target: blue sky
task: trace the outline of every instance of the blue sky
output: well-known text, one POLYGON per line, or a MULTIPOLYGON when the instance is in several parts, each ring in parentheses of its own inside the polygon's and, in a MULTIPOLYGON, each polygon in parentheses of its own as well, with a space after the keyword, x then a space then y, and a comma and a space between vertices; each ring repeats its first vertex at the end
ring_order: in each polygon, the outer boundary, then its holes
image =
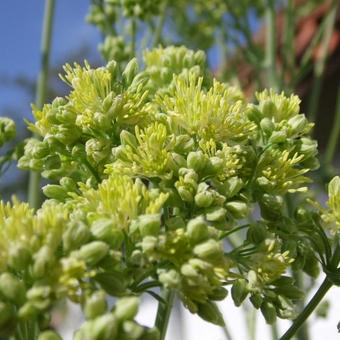
MULTIPOLYGON (((0 44, 1 48, 0 57, 0 77, 11 78, 20 75, 35 79, 39 71, 40 63, 40 46, 42 23, 44 11, 45 1, 41 0, 0 0, 0 44)), ((92 46, 95 54, 100 36, 96 28, 87 24, 84 19, 87 13, 89 6, 89 0, 56 0, 51 57, 51 65, 55 64, 61 60, 66 60, 67 54, 75 50, 84 44, 92 46)), ((6 115, 5 109, 9 106, 14 106, 24 111, 23 116, 29 115, 30 107, 30 100, 24 92, 0 82, 0 115, 6 115)))

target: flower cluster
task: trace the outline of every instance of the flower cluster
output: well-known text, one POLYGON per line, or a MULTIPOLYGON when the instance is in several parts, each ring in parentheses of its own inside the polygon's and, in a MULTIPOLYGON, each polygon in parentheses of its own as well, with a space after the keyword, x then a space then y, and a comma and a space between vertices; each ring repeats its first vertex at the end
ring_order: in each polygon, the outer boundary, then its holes
MULTIPOLYGON (((285 199, 308 189, 309 178, 307 174, 318 166, 316 142, 309 135, 312 126, 300 112, 298 98, 266 90, 256 95, 257 103, 249 103, 238 88, 213 79, 206 73, 204 53, 190 51, 183 47, 169 47, 145 52, 145 68, 140 71, 135 58, 120 73, 120 65, 112 61, 104 67, 93 69, 88 65, 66 66, 64 79, 71 87, 70 94, 34 111, 36 122, 29 124, 30 129, 41 136, 41 140, 29 139, 19 167, 39 171, 54 182, 42 188, 48 199, 35 214, 25 203, 2 204, 0 214, 0 325, 1 334, 13 334, 26 322, 38 322, 41 332, 46 329, 46 316, 58 300, 67 298, 81 305, 87 320, 75 335, 75 339, 158 339, 158 330, 145 328, 132 321, 138 309, 138 296, 147 291, 157 298, 158 288, 174 291, 188 310, 220 326, 223 322, 214 302, 226 298, 229 285, 235 305, 240 305, 248 295, 255 308, 260 308, 268 323, 274 322, 276 317, 293 318, 295 301, 302 296, 288 272, 304 266, 311 257, 311 248, 300 237, 311 225, 308 211, 288 214, 285 199), (113 309, 109 312, 106 300, 108 296, 120 298, 113 309), (256 206, 261 214, 255 218, 256 206)), ((339 225, 339 181, 337 177, 330 184, 329 213, 323 219, 334 226, 339 225)))

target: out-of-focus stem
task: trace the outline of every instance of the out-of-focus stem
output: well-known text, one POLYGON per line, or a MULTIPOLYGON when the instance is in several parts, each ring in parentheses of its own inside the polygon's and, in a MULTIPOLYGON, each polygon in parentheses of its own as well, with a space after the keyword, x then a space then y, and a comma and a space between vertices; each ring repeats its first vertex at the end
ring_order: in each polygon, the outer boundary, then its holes
POLYGON ((315 63, 314 70, 314 81, 310 96, 308 111, 309 115, 309 119, 312 121, 316 120, 317 111, 320 97, 323 80, 324 71, 328 53, 329 43, 333 32, 337 9, 337 1, 333 0, 331 6, 330 10, 327 15, 323 36, 321 41, 321 45, 319 57, 315 63))
POLYGON ((337 103, 333 126, 328 142, 325 154, 325 156, 324 160, 325 164, 330 164, 333 160, 337 145, 339 140, 340 132, 340 87, 338 88, 337 97, 337 103))
POLYGON ((276 26, 275 21, 276 23, 275 1, 271 0, 267 1, 266 13, 265 18, 266 16, 266 55, 265 62, 266 70, 267 86, 277 90, 277 86, 276 63, 276 26))
POLYGON ((172 308, 175 294, 173 290, 168 289, 164 289, 163 292, 163 299, 165 303, 161 302, 159 302, 158 307, 157 314, 155 322, 155 325, 158 329, 160 333, 160 340, 164 340, 166 336, 169 321, 172 308))
MULTIPOLYGON (((42 33, 41 50, 41 66, 37 84, 36 95, 36 106, 41 109, 45 100, 46 96, 46 92, 48 76, 49 63, 49 59, 51 46, 52 30, 53 18, 54 16, 55 0, 46 0, 45 5, 45 9, 44 16, 42 33)), ((29 178, 28 199, 29 204, 32 208, 37 209, 40 205, 41 201, 40 184, 40 174, 31 170, 29 178)))
POLYGON ((159 43, 160 45, 163 29, 165 22, 166 16, 166 12, 168 1, 169 0, 164 0, 160 12, 159 20, 155 31, 154 38, 154 45, 156 48, 159 43))

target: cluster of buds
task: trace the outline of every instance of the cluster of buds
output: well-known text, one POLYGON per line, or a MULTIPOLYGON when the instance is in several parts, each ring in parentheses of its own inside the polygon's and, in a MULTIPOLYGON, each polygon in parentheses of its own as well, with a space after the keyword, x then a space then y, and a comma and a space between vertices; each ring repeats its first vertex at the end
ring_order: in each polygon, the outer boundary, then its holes
MULTIPOLYGON (((0 211, 0 333, 6 336, 13 334, 26 322, 38 323, 42 340, 59 336, 48 330, 48 313, 59 300, 67 298, 82 306, 86 321, 75 334, 75 339, 159 339, 157 330, 144 328, 133 321, 138 309, 138 296, 156 286, 176 292, 186 308, 207 321, 222 325, 223 321, 214 302, 226 298, 229 284, 236 305, 241 305, 248 295, 254 307, 261 310, 268 323, 274 322, 276 317, 293 318, 296 300, 302 295, 287 272, 302 270, 313 276, 317 275, 317 265, 310 242, 320 245, 319 230, 312 222, 315 210, 299 192, 308 190, 308 172, 317 167, 316 144, 309 135, 312 126, 299 111, 299 99, 268 91, 257 94, 257 104, 248 103, 241 91, 235 87, 211 79, 204 67, 204 54, 179 47, 163 48, 145 53, 145 68, 139 71, 135 58, 120 71, 120 66, 112 61, 104 67, 93 69, 89 66, 66 66, 64 79, 72 88, 68 97, 56 99, 41 110, 34 109, 36 121, 28 126, 42 138, 27 140, 24 154, 18 163, 21 167, 42 172, 43 176, 57 181, 44 187, 44 193, 49 198, 35 214, 25 203, 2 204, 0 211), (300 209, 287 214, 285 196, 298 194, 302 203, 300 209), (120 299, 110 312, 106 300, 109 295, 120 299), (253 214, 258 206, 258 215, 253 214)), ((339 178, 335 178, 329 185, 329 209, 323 211, 322 222, 334 232, 339 227, 339 178)))

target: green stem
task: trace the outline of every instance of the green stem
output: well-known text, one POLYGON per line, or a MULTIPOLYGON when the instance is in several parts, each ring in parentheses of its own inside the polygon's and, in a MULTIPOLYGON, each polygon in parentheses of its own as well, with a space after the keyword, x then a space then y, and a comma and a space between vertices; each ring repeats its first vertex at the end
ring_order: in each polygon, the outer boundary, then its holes
POLYGON ((137 24, 135 19, 133 17, 131 20, 131 58, 135 57, 136 55, 136 38, 137 24))
POLYGON ((159 302, 158 307, 155 323, 155 325, 158 329, 160 333, 160 337, 159 340, 164 340, 166 335, 171 312, 174 300, 174 298, 175 294, 173 290, 165 289, 164 288, 163 294, 163 298, 166 303, 159 302))
MULTIPOLYGON (((308 327, 308 323, 306 320, 301 326, 296 335, 297 340, 308 340, 309 338, 308 327)), ((303 291, 305 291, 306 286, 305 288, 303 277, 303 273, 300 271, 298 271, 293 273, 293 274, 295 281, 296 286, 302 290, 303 291)), ((302 299, 297 302, 302 311, 305 305, 305 299, 302 299)))
POLYGON ((315 63, 314 72, 314 79, 313 86, 311 91, 308 109, 310 121, 315 121, 316 119, 319 102, 322 87, 324 71, 328 53, 329 43, 334 29, 334 25, 337 11, 337 1, 333 0, 330 10, 327 15, 324 32, 322 39, 320 53, 319 57, 315 63))
POLYGON ((271 330, 272 340, 278 340, 279 338, 277 324, 277 322, 275 322, 275 323, 271 325, 271 330))
POLYGON ((266 71, 267 85, 277 91, 276 61, 276 18, 275 5, 275 1, 271 0, 268 0, 266 11, 266 60, 265 58, 266 71))
POLYGON ((163 29, 165 22, 166 16, 166 12, 168 1, 169 0, 164 0, 163 3, 163 5, 160 11, 160 13, 159 20, 155 31, 154 38, 154 45, 156 48, 159 43, 160 45, 163 29))
POLYGON ((246 316, 246 320, 248 335, 249 340, 254 340, 256 339, 256 335, 257 317, 257 311, 252 306, 248 306, 248 308, 244 310, 246 316))
MULTIPOLYGON (((38 80, 36 94, 36 106, 41 109, 45 100, 46 96, 47 83, 48 77, 49 59, 51 44, 52 30, 53 18, 54 16, 55 0, 46 0, 44 17, 43 26, 41 48, 41 66, 39 75, 38 80)), ((29 177, 28 200, 29 205, 36 210, 40 205, 41 201, 40 188, 40 173, 31 171, 29 177)))
POLYGON ((284 88, 290 92, 292 91, 292 80, 294 79, 295 63, 294 39, 295 19, 295 14, 293 0, 288 0, 287 5, 285 9, 284 34, 284 42, 283 61, 281 81, 281 87, 284 88), (287 70, 289 78, 286 84, 285 76, 287 70))
POLYGON ((336 109, 333 126, 328 142, 325 154, 325 156, 324 160, 326 165, 331 163, 333 159, 336 149, 340 134, 340 87, 338 88, 337 99, 337 104, 336 109))
POLYGON ((300 328, 321 301, 328 291, 332 286, 332 284, 330 280, 326 277, 321 285, 313 297, 300 314, 294 321, 292 325, 280 339, 281 340, 286 340, 291 339, 300 328))

